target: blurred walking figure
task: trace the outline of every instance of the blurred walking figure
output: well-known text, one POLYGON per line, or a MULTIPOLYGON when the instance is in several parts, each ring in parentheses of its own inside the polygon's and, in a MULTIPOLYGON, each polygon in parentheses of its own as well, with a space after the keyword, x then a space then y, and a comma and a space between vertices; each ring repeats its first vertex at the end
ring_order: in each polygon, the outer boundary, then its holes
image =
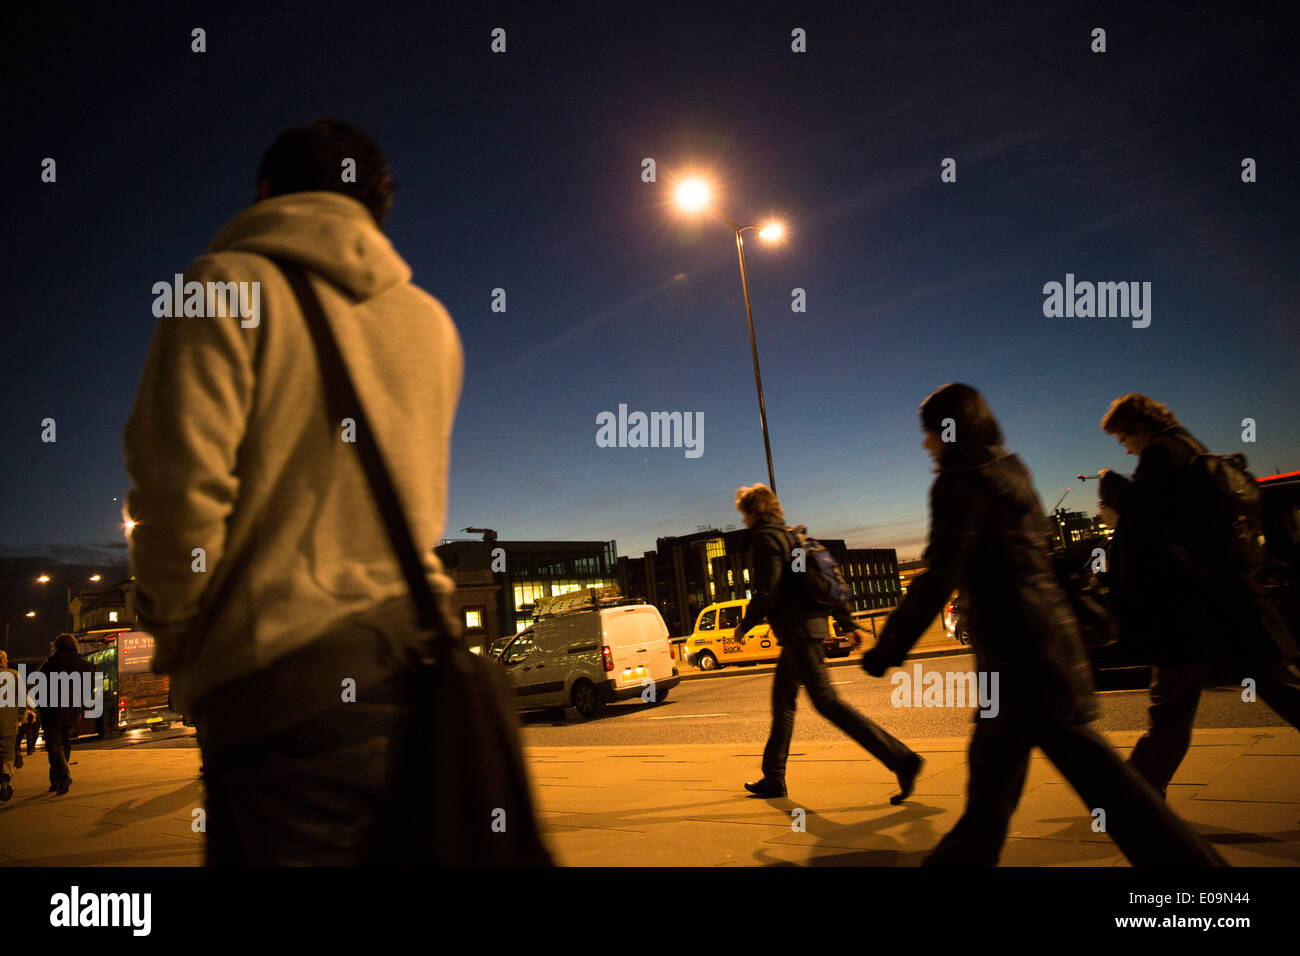
POLYGON ((0 649, 0 801, 8 801, 13 795, 12 779, 15 772, 15 760, 18 750, 18 736, 20 724, 26 711, 26 689, 20 680, 19 672, 8 667, 7 653, 0 649))
POLYGON ((83 687, 81 674, 94 674, 94 667, 78 654, 76 637, 65 632, 56 637, 53 654, 41 665, 40 672, 46 676, 45 692, 46 698, 40 708, 40 719, 44 730, 46 750, 49 763, 50 790, 60 795, 67 793, 72 782, 69 765, 72 745, 72 731, 80 721, 86 703, 83 696, 77 699, 64 699, 69 691, 79 694, 83 687))
POLYGON ((183 276, 189 282, 237 282, 261 290, 258 322, 232 316, 163 318, 157 327, 125 434, 132 561, 141 626, 156 637, 155 669, 171 673, 174 705, 197 726, 207 798, 207 858, 209 865, 359 865, 472 860, 430 835, 439 826, 454 826, 486 846, 506 848, 531 826, 531 808, 523 807, 492 834, 491 806, 442 822, 435 805, 465 791, 474 767, 441 764, 429 744, 455 732, 479 747, 484 762, 514 743, 512 723, 487 745, 476 735, 484 716, 463 712, 456 727, 433 727, 425 711, 477 679, 454 652, 454 637, 432 612, 453 587, 433 553, 445 520, 450 437, 462 381, 462 349, 456 328, 442 303, 411 282, 411 270, 381 230, 395 189, 387 161, 373 140, 350 124, 320 119, 281 134, 264 154, 256 176, 257 202, 231 219, 183 276), (448 679, 440 692, 431 680, 430 633, 440 642, 437 674, 448 679))
POLYGON ((860 642, 862 634, 847 607, 828 608, 809 599, 801 586, 800 573, 792 570, 792 551, 795 546, 776 495, 762 483, 736 491, 736 505, 750 531, 751 564, 754 570, 754 594, 734 635, 738 639, 766 618, 781 648, 772 688, 772 726, 763 756, 761 781, 745 784, 747 791, 762 797, 784 797, 787 793, 785 779, 799 684, 805 686, 817 712, 841 729, 898 776, 901 792, 890 800, 898 804, 909 795, 923 761, 919 755, 857 711, 845 704, 833 689, 826 670, 824 637, 828 612, 860 642))
POLYGON ((1176 816, 1088 723, 1097 715, 1090 670, 1076 622, 1050 562, 1046 544, 1046 522, 1028 470, 1019 458, 1004 449, 999 425, 981 394, 966 384, 948 384, 931 394, 919 409, 925 445, 939 472, 930 491, 931 527, 926 570, 914 582, 882 632, 878 644, 864 655, 863 668, 876 677, 899 663, 959 586, 967 600, 967 624, 980 673, 1000 674, 997 716, 978 716, 970 746, 967 802, 963 816, 925 861, 927 865, 996 866, 1024 784, 1032 748, 1040 747, 1080 796, 1089 811, 1104 810, 1106 829, 1133 865, 1199 866, 1223 864, 1221 858, 1193 829, 1176 816))
MULTIPOLYGON (((14 739, 13 763, 16 769, 21 769, 24 764, 22 749, 25 741, 28 757, 34 753, 39 723, 28 689, 15 676, 13 692, 18 695, 18 701, 14 739)), ((8 669, 8 659, 6 651, 0 650, 0 669, 8 669)), ((0 716, 0 727, 5 726, 5 720, 0 716)), ((19 673, 10 669, 15 675, 19 673)))
POLYGON ((31 704, 29 697, 29 702, 22 715, 18 726, 15 749, 15 765, 18 769, 24 766, 24 758, 22 750, 25 743, 28 758, 34 754, 37 739, 40 728, 40 722, 37 712, 31 704))
POLYGON ((1099 492, 1102 505, 1117 515, 1111 575, 1124 638, 1142 646, 1154 664, 1149 728, 1133 749, 1129 762, 1163 795, 1188 750, 1202 687, 1254 678, 1259 698, 1295 727, 1300 725, 1300 672, 1294 664, 1298 648, 1283 619, 1264 597, 1252 567, 1262 556, 1259 522, 1243 512, 1250 510, 1251 476, 1231 463, 1212 457, 1161 402, 1133 392, 1113 401, 1100 426, 1140 461, 1131 479, 1102 468, 1099 492), (1225 489, 1219 491, 1208 467, 1216 469, 1225 489), (1225 566, 1238 554, 1236 567, 1225 566), (1230 484, 1243 486, 1235 494, 1230 484))

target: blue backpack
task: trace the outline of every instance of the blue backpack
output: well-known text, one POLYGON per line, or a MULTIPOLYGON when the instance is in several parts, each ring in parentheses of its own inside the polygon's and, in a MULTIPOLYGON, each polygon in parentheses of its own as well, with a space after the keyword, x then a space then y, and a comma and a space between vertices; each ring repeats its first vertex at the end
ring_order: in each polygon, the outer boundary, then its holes
POLYGON ((807 535, 805 525, 785 529, 792 540, 792 571, 800 576, 803 595, 815 604, 831 609, 850 606, 851 593, 840 568, 831 553, 817 540, 807 535), (796 558, 793 554, 793 549, 802 549, 804 564, 803 572, 794 571, 793 564, 796 558))

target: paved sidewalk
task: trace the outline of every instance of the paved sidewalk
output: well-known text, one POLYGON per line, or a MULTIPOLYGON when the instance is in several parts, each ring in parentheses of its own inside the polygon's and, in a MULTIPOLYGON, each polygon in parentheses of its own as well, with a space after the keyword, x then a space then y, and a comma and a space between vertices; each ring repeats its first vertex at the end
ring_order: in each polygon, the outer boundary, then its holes
MULTIPOLYGON (((898 789, 892 774, 850 742, 794 744, 788 771, 789 799, 755 800, 742 791, 742 781, 757 778, 762 746, 682 745, 659 748, 534 748, 529 753, 540 812, 556 857, 564 865, 695 866, 788 864, 878 866, 915 866, 956 822, 964 806, 967 738, 905 739, 928 760, 911 798, 904 806, 891 806, 887 798, 898 789), (806 809, 806 832, 794 832, 792 810, 806 809)), ((1287 727, 1196 731, 1191 749, 1168 792, 1172 807, 1212 841, 1231 865, 1300 865, 1300 733, 1287 727)), ((1089 812, 1041 753, 1035 750, 1021 803, 1013 820, 1001 864, 1017 866, 1107 866, 1128 864, 1106 834, 1092 832, 1089 812)), ((1136 731, 1105 735, 1126 755, 1140 735, 1136 731)))
MULTIPOLYGON (((961 815, 966 777, 966 738, 906 739, 928 759, 913 796, 904 806, 890 806, 887 796, 896 790, 893 776, 851 742, 794 743, 789 770, 790 799, 766 801, 747 797, 740 784, 757 776, 761 744, 530 748, 528 755, 540 817, 558 863, 573 866, 748 866, 768 864, 914 866, 961 815), (792 830, 792 809, 806 810, 806 833, 792 830)), ((65 797, 46 793, 46 760, 41 752, 16 775, 16 798, 0 806, 0 864, 34 866, 190 866, 202 863, 202 835, 191 830, 195 810, 202 806, 198 750, 131 748, 74 752, 74 786, 65 797)), ((1235 865, 1300 865, 1300 734, 1288 727, 1196 731, 1190 752, 1170 789, 1170 803, 1235 865)), ((1086 808, 1037 751, 1003 857, 1003 865, 1110 866, 1126 863, 1106 835, 1092 832, 1086 808)), ((1106 735, 1126 753, 1138 732, 1106 735)))

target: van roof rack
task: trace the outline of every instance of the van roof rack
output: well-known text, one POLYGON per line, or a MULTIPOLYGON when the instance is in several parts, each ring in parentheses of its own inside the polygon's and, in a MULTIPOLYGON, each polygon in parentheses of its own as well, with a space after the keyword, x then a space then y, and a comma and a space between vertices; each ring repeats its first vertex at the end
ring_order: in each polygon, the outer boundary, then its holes
POLYGON ((533 613, 534 619, 581 613, 608 607, 646 603, 640 598, 624 598, 616 585, 607 587, 595 587, 554 596, 537 598, 534 605, 533 613))

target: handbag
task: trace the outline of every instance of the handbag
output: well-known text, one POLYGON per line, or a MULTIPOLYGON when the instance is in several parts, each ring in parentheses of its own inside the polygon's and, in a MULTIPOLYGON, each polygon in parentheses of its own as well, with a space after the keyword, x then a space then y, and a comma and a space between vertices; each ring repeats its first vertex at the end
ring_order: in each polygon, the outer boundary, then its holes
POLYGON ((458 638, 458 623, 430 584, 395 487, 337 343, 307 274, 297 264, 271 257, 291 286, 310 332, 323 378, 331 433, 344 417, 356 422, 356 450, 410 591, 419 619, 404 632, 387 635, 404 649, 418 680, 411 725, 395 761, 400 831, 423 865, 553 866, 553 862, 539 835, 510 689, 498 665, 470 652, 458 638))

